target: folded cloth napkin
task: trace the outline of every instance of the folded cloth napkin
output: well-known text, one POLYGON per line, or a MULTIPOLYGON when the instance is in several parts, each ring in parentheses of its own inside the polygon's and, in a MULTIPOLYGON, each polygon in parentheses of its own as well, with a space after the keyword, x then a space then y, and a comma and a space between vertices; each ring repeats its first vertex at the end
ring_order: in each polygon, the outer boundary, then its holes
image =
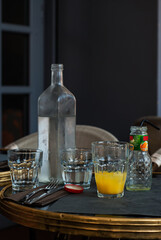
MULTIPOLYGON (((52 194, 48 195, 32 204, 32 205, 30 203, 30 206, 32 206, 42 207, 51 203, 61 198, 70 194, 70 193, 66 191, 63 187, 58 187, 52 194)), ((27 194, 35 190, 36 189, 32 189, 22 192, 18 192, 20 193, 13 194, 9 196, 5 196, 4 199, 13 201, 19 203, 24 204, 24 203, 25 197, 27 194)), ((41 190, 41 191, 35 194, 35 195, 31 197, 34 198, 46 192, 45 190, 41 190)), ((28 204, 25 204, 25 205, 29 205, 28 204)), ((44 185, 43 187, 45 187, 44 185)))
POLYGON ((0 171, 9 171, 8 162, 7 160, 2 160, 4 161, 0 161, 0 171))

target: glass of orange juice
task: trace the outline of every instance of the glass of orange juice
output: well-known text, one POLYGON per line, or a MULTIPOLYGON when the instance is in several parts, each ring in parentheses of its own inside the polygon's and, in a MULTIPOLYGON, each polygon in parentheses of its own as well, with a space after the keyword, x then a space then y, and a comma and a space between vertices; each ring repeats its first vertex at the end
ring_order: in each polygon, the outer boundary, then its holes
POLYGON ((94 165, 95 181, 96 181, 97 191, 97 196, 101 198, 119 198, 124 196, 124 190, 126 179, 127 171, 127 167, 129 155, 129 144, 126 142, 103 141, 102 141, 97 141, 99 142, 93 142, 92 145, 92 157, 94 165))

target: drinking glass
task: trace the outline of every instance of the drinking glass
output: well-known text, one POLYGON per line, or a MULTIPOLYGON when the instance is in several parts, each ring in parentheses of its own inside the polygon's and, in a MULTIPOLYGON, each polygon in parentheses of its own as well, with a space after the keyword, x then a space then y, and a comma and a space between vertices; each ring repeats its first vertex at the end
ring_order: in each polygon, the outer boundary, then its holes
POLYGON ((100 141, 96 142, 92 142, 92 155, 94 166, 95 179, 97 188, 97 196, 101 198, 119 198, 124 196, 124 190, 127 172, 127 166, 129 154, 129 144, 126 142, 101 141, 100 141))
POLYGON ((93 169, 93 165, 92 158, 91 149, 83 148, 70 148, 63 150, 61 153, 61 163, 62 177, 65 185, 66 184, 74 184, 82 186, 85 189, 89 189, 90 187, 93 169))
POLYGON ((42 161, 42 150, 38 149, 28 149, 24 148, 26 149, 16 149, 8 150, 8 163, 10 170, 11 179, 12 183, 12 190, 17 191, 23 191, 37 187, 39 185, 38 176, 39 171, 42 161))

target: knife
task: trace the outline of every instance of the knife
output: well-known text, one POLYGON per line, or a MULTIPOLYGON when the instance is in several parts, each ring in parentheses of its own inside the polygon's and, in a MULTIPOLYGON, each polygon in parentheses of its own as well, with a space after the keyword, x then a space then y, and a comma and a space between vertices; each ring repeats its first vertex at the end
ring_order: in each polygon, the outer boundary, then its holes
POLYGON ((61 187, 53 188, 42 194, 36 197, 32 198, 29 199, 24 201, 23 204, 31 205, 32 204, 41 199, 42 199, 47 196, 64 188, 64 186, 59 186, 61 187))

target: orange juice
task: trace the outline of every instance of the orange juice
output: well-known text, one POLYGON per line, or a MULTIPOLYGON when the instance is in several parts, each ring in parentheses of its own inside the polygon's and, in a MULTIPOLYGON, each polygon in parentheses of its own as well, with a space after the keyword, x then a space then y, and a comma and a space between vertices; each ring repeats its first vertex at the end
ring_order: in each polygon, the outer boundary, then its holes
POLYGON ((117 171, 119 172, 115 172, 97 171, 99 172, 95 172, 95 177, 97 188, 98 191, 103 194, 118 194, 123 192, 126 179, 126 177, 127 173, 125 171, 124 173, 117 171))

